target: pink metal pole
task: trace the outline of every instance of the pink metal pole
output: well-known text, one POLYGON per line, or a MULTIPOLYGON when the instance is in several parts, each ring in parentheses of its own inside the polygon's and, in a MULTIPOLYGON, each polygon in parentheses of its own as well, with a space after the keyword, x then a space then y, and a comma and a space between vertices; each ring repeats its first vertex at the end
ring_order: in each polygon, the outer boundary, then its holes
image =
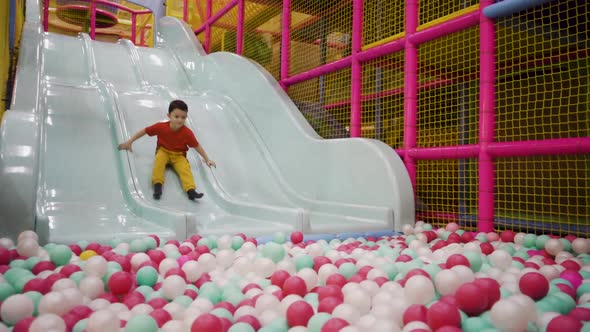
POLYGON ((481 0, 480 5, 480 75, 479 126, 479 142, 480 146, 479 159, 479 177, 478 200, 479 204, 478 217, 478 231, 483 232, 489 232, 494 230, 494 208, 495 204, 494 197, 494 161, 488 147, 494 142, 495 118, 495 28, 494 21, 483 15, 483 9, 494 3, 494 0, 481 0))
MULTIPOLYGON (((406 28, 405 57, 405 65, 404 82, 405 86, 404 107, 404 142, 403 147, 407 151, 416 147, 417 123, 417 115, 418 107, 417 103, 418 93, 418 51, 416 47, 409 39, 415 34, 419 22, 418 15, 418 0, 406 0, 406 20, 405 24, 406 28)), ((413 188, 416 189, 416 163, 414 158, 408 154, 405 154, 404 163, 408 172, 411 182, 413 188)), ((414 189, 414 196, 416 195, 414 189)))
POLYGON ((415 159, 422 160, 430 160, 453 159, 457 159, 474 158, 479 155, 480 147, 478 144, 474 144, 470 145, 449 146, 443 147, 421 148, 408 149, 407 155, 415 159))
POLYGON ((45 32, 49 31, 48 30, 49 20, 49 12, 50 0, 46 0, 44 1, 43 16, 43 27, 45 32))
POLYGON ((212 10, 209 5, 209 3, 213 1, 211 0, 207 0, 207 21, 205 22, 193 32, 196 34, 198 34, 204 31, 209 26, 214 24, 215 22, 232 9, 238 4, 238 0, 233 0, 217 12, 216 11, 215 15, 211 16, 211 12, 212 10))
MULTIPOLYGON (((210 52, 211 32, 211 26, 208 22, 210 21, 212 14, 212 0, 207 0, 206 5, 206 16, 207 20, 204 25, 205 25, 205 48, 208 53, 210 52)), ((195 35, 196 34, 200 33, 195 31, 195 35)))
POLYGON ((290 72, 290 37, 291 15, 291 0, 283 0, 282 17, 281 42, 281 61, 280 72, 281 84, 286 90, 290 84, 291 85, 298 82, 288 83, 290 72))
POLYGON ((410 37, 411 42, 417 45, 459 31, 475 26, 480 22, 480 10, 477 10, 458 17, 421 31, 416 32, 413 36, 410 37))
POLYGON ((183 20, 186 22, 190 21, 189 20, 188 16, 189 12, 188 7, 188 0, 183 0, 183 20))
POLYGON ((92 0, 91 5, 91 13, 90 32, 90 36, 93 41, 95 39, 96 21, 96 2, 93 0, 92 0))
POLYGON ((131 40, 133 44, 136 44, 136 31, 137 19, 137 15, 133 13, 131 19, 132 17, 131 22, 132 26, 131 27, 131 40))
POLYGON ((496 157, 519 156, 517 157, 540 155, 581 154, 590 154, 590 137, 579 137, 577 138, 565 138, 555 139, 535 140, 515 142, 498 142, 489 144, 488 149, 489 154, 496 157))
POLYGON ((363 20, 363 0, 353 0, 353 12, 352 35, 352 49, 351 56, 352 60, 351 67, 351 108, 350 131, 350 137, 361 137, 362 115, 362 102, 361 98, 362 88, 362 64, 356 55, 361 51, 363 40, 362 42, 363 20))
MULTIPOLYGON (((305 72, 289 77, 282 79, 283 84, 289 86, 298 83, 327 74, 333 72, 346 68, 350 67, 352 62, 352 58, 351 56, 317 67, 305 72)), ((288 72, 283 72, 283 69, 289 69, 282 66, 281 75, 286 74, 288 75, 288 72)))
POLYGON ((244 34, 244 30, 245 18, 244 19, 245 11, 245 0, 238 0, 238 4, 237 6, 238 10, 237 17, 237 31, 236 52, 238 55, 242 55, 243 53, 244 34))

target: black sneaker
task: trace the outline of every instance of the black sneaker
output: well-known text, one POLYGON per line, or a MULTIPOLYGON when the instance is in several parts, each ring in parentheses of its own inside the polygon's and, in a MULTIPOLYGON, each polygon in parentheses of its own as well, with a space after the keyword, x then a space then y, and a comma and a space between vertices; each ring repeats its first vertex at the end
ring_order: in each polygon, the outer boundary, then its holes
POLYGON ((199 193, 194 190, 195 189, 191 189, 187 191, 187 194, 189 199, 194 201, 195 199, 199 199, 203 197, 204 195, 203 193, 199 193))
POLYGON ((153 197, 154 199, 159 200, 162 194, 162 184, 160 183, 156 183, 155 185, 154 183, 154 188, 153 197))

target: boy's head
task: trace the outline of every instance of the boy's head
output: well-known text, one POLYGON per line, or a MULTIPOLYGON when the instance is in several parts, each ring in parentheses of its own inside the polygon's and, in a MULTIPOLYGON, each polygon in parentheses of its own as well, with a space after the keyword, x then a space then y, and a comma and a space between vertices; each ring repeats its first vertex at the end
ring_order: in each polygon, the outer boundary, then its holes
POLYGON ((175 100, 170 103, 168 113, 168 117, 170 120, 170 126, 173 130, 177 130, 184 126, 187 116, 188 111, 188 107, 186 103, 180 100, 175 100))

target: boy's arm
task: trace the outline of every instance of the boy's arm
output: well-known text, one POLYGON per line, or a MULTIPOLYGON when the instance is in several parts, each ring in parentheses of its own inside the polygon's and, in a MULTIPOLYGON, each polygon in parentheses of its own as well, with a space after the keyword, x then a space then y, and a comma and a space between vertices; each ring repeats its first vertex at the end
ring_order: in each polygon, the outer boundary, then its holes
POLYGON ((146 128, 142 129, 136 133, 128 140, 120 144, 119 143, 118 149, 121 150, 128 150, 132 152, 132 143, 136 140, 147 134, 146 133, 145 129, 146 128))
POLYGON ((212 160, 210 160, 208 156, 200 144, 196 147, 193 148, 203 157, 203 158, 208 166, 211 166, 216 167, 216 163, 212 160))

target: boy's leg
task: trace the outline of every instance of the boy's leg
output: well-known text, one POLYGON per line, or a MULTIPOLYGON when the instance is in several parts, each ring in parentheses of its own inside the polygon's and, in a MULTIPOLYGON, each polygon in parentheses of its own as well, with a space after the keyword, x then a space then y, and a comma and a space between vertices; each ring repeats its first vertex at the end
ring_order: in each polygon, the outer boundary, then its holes
POLYGON ((163 184, 165 180, 165 173, 166 165, 170 162, 170 158, 168 153, 162 149, 158 149, 155 156, 152 175, 152 184, 154 185, 159 184, 163 184))
POLYGON ((195 198, 201 198, 203 195, 196 192, 195 189, 196 188, 192 172, 188 161, 186 157, 180 154, 178 155, 170 155, 172 165, 179 177, 184 190, 189 196, 191 200, 195 198))

